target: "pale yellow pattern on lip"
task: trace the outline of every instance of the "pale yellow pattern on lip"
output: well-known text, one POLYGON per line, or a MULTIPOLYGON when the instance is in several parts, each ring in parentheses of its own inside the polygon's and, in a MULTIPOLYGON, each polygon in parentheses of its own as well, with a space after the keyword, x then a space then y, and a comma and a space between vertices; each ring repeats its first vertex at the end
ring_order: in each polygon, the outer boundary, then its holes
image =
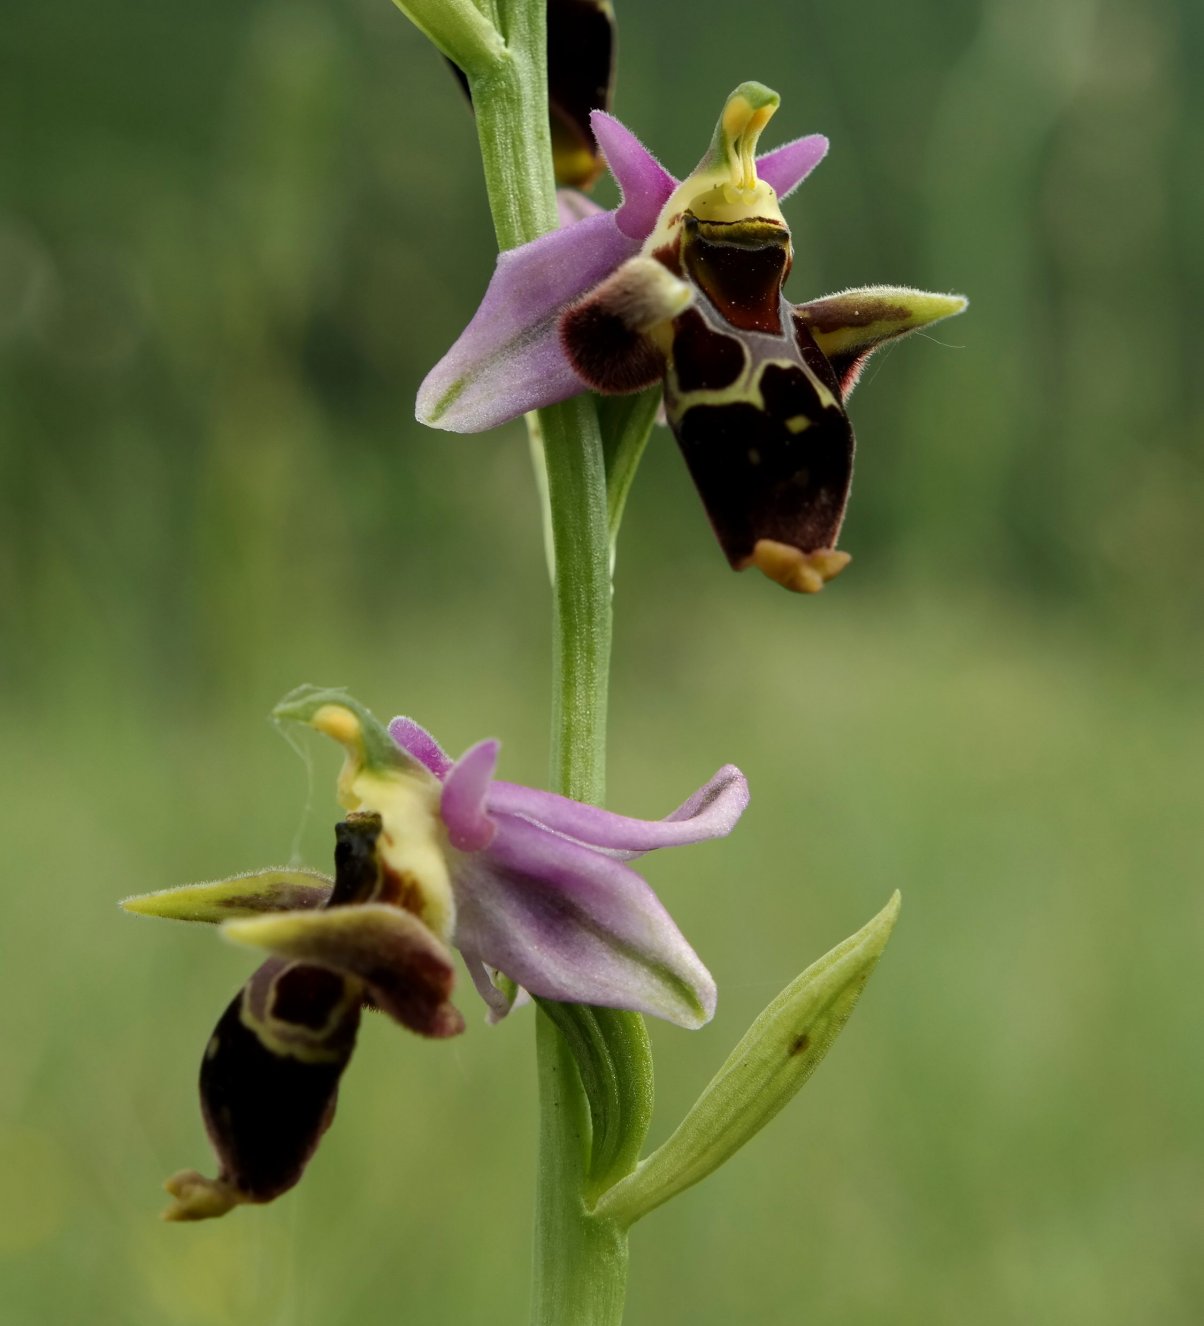
MULTIPOLYGON (((698 405, 715 406, 737 403, 749 403, 762 410, 766 409, 760 383, 766 369, 773 367, 801 371, 815 393, 821 409, 839 407, 840 403, 828 387, 818 377, 806 362, 783 359, 769 359, 753 362, 745 349, 745 362, 738 379, 722 388, 698 388, 683 392, 677 385, 675 368, 670 360, 670 373, 672 381, 672 399, 671 416, 679 418, 688 409, 698 405)), ((794 433, 800 432, 812 422, 803 416, 794 416, 805 421, 798 427, 786 426, 794 433)))

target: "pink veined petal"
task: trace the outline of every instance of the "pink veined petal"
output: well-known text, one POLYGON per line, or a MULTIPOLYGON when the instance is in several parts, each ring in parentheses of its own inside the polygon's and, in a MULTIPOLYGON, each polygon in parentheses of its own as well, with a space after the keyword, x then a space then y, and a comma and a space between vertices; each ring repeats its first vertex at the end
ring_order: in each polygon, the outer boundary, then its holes
POLYGON ((479 851, 487 847, 494 837, 497 826, 486 810, 486 801, 501 744, 495 740, 485 740, 471 747, 449 770, 444 780, 441 801, 441 815, 447 828, 451 845, 462 851, 479 851))
POLYGON ((453 763, 430 733, 409 717, 400 716, 393 719, 388 726, 389 733, 393 740, 409 754, 426 766, 437 777, 442 779, 451 768, 453 763))
POLYGON ((728 835, 749 802, 747 782, 739 770, 730 765, 722 767, 706 784, 663 820, 652 821, 623 816, 549 792, 495 780, 489 792, 488 806, 493 813, 520 816, 565 837, 602 850, 620 858, 637 856, 653 849, 694 843, 728 835))
POLYGON ((619 229, 626 235, 641 242, 650 234, 664 205, 672 194, 677 182, 629 129, 607 112, 596 110, 591 113, 591 127, 611 173, 622 191, 623 201, 615 214, 619 229))
POLYGON ((619 230, 614 213, 603 212, 500 255, 484 300, 463 333, 423 382, 418 392, 416 418, 428 425, 457 432, 480 432, 534 409, 561 401, 587 389, 568 364, 559 343, 558 320, 564 308, 598 283, 638 250, 639 244, 619 230))
POLYGON ((694 1029, 712 1017, 717 996, 713 980, 648 884, 623 862, 518 819, 506 818, 487 852, 466 859, 456 876, 457 917, 455 943, 537 996, 642 1011, 694 1029))
POLYGON ((792 193, 820 162, 828 151, 829 141, 823 134, 812 134, 792 141, 757 159, 757 173, 760 178, 771 185, 780 200, 792 193))

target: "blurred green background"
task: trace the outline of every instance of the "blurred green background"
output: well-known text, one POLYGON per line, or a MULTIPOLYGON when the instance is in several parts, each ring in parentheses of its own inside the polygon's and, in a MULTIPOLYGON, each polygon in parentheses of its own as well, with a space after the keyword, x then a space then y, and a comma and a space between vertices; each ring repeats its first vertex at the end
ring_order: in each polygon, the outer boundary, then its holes
MULTIPOLYGON (((969 293, 972 312, 877 357, 852 402, 861 445, 845 576, 815 601, 726 570, 668 433, 657 433, 632 496, 618 566, 610 802, 630 814, 661 815, 727 759, 748 772, 754 802, 734 839, 648 862, 648 874, 720 981, 720 1014, 697 1035, 657 1026, 659 1140, 755 1014, 794 973, 904 889, 902 924, 847 1033, 800 1100, 728 1168, 636 1228, 628 1321, 651 1323, 1198 1323, 1204 1316, 1204 1082, 1200 1028, 1204 591, 1204 407, 1194 317, 1204 265, 1204 12, 1196 0, 865 0, 857 5, 622 4, 618 112, 679 175, 695 164, 730 87, 757 77, 784 96, 764 144, 822 129, 832 155, 786 209, 796 235, 795 298, 880 280, 969 293)), ((278 696, 301 680, 346 685, 383 715, 412 712, 456 752, 488 733, 505 739, 504 775, 539 784, 545 773, 549 600, 525 440, 518 426, 470 439, 426 432, 411 421, 416 384, 473 311, 494 261, 470 118, 450 75, 386 0, 54 6, 11 0, 0 37, 0 655, 7 874, 0 932, 0 1323, 364 1326, 524 1321, 534 1134, 530 1013, 488 1030, 464 987, 470 1034, 440 1047, 369 1020, 331 1132, 300 1189, 273 1206, 194 1228, 156 1222, 163 1176, 210 1160, 193 1093, 200 1048, 253 961, 207 932, 120 916, 120 895, 289 859, 328 860, 335 751, 315 747, 313 777, 262 720, 278 696)))

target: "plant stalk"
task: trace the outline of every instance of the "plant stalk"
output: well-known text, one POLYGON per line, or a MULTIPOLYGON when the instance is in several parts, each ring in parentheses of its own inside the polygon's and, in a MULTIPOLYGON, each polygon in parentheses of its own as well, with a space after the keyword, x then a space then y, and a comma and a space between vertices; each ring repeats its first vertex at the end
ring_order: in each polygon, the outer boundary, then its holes
MULTIPOLYGON (((603 448, 593 398, 584 395, 538 412, 546 467, 553 573, 554 637, 552 784, 559 791, 580 800, 601 804, 605 788, 605 731, 611 631, 611 597, 607 492, 603 448)), ((617 1223, 590 1216, 585 1199, 592 1141, 589 1102, 569 1046, 549 1017, 537 1010, 537 1066, 540 1113, 531 1322, 539 1326, 618 1326, 622 1319, 627 1270, 627 1238, 617 1223)), ((547 102, 545 0, 497 0, 497 20, 505 45, 505 55, 487 70, 470 76, 488 197, 501 250, 533 240, 557 225, 547 102)))

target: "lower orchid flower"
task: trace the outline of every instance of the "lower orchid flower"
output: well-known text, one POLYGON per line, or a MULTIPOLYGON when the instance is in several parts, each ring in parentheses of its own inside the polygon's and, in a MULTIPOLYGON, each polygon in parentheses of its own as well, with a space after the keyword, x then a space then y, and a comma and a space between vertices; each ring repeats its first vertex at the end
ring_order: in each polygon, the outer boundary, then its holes
POLYGON ((778 206, 823 158, 829 144, 820 134, 798 139, 762 157, 754 155, 759 136, 780 102, 776 93, 749 81, 729 96, 705 158, 687 179, 676 182, 625 126, 600 110, 592 115, 593 132, 623 195, 616 210, 589 215, 502 256, 478 312, 418 391, 417 418, 432 426, 460 432, 479 431, 582 392, 629 393, 663 382, 666 413, 725 555, 736 570, 752 565, 789 589, 815 593, 851 560, 835 547, 851 486, 854 436, 844 407, 869 353, 885 342, 964 310, 965 298, 876 285, 793 306, 782 291, 793 262, 792 237, 778 206))
POLYGON ((216 1180, 186 1170, 167 1182, 175 1201, 165 1217, 184 1220, 220 1215, 239 1204, 270 1201, 296 1184, 333 1115, 339 1080, 354 1047, 362 1006, 375 1007, 420 1035, 442 1039, 462 1032, 465 1022, 449 1000, 455 980, 451 946, 459 949, 494 1021, 508 1013, 520 988, 543 998, 641 1011, 695 1029, 714 1015, 715 982, 648 885, 626 862, 654 848, 698 842, 728 834, 748 802, 741 772, 727 765, 672 814, 657 822, 628 818, 557 795, 493 779, 499 745, 480 741, 454 763, 413 720, 398 718, 386 729, 344 693, 305 687, 285 698, 275 711, 277 718, 305 723, 341 742, 347 754, 337 789, 347 816, 337 827, 334 878, 306 870, 273 869, 126 899, 125 909, 141 914, 220 923, 227 938, 271 953, 223 1014, 206 1048, 199 1077, 203 1116, 221 1166, 216 1180))

